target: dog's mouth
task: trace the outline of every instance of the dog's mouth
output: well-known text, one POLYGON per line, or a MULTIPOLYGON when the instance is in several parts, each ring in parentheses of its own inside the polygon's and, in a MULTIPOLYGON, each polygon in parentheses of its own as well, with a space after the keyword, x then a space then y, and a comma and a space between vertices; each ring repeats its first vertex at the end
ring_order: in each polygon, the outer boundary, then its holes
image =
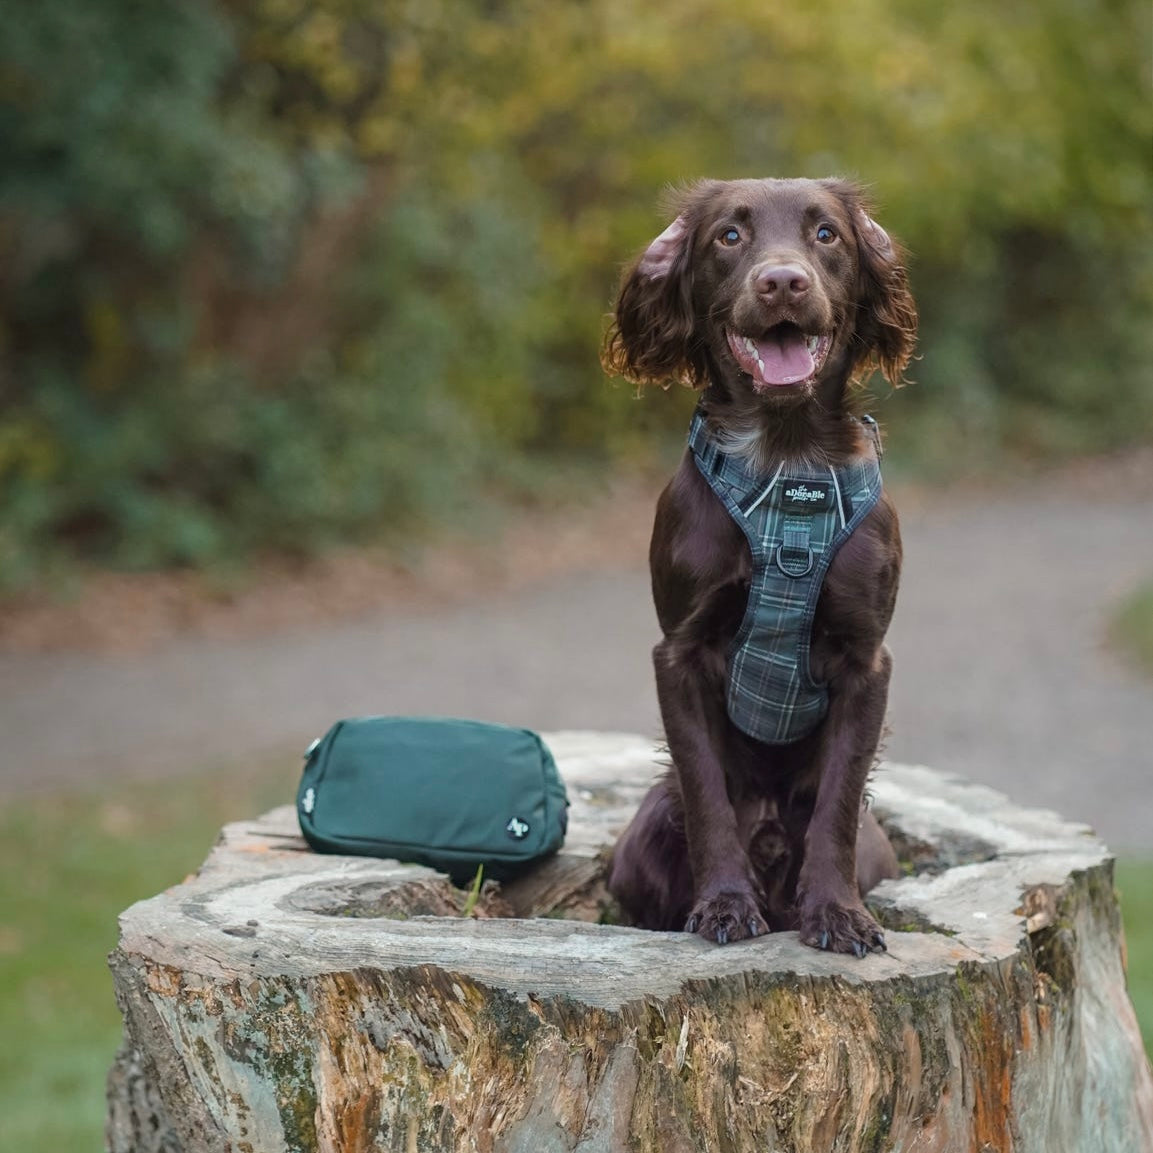
POLYGON ((741 370, 751 376, 755 390, 761 391, 771 388, 806 383, 813 379, 823 366, 832 344, 832 335, 806 334, 793 322, 783 322, 770 328, 759 338, 739 335, 731 331, 726 331, 729 347, 741 370))

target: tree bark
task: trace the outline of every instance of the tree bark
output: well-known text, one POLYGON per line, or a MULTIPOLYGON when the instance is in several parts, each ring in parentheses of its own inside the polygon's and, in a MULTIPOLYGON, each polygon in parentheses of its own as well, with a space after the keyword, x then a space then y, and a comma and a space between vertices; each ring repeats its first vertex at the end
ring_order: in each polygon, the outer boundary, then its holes
POLYGON ((869 903, 886 927, 890 952, 861 959, 817 953, 786 932, 720 948, 684 934, 651 933, 614 925, 603 884, 605 854, 659 768, 652 744, 635 736, 563 733, 548 737, 573 801, 566 850, 523 881, 485 891, 473 916, 462 916, 463 895, 432 870, 372 859, 322 856, 306 851, 291 806, 227 827, 197 877, 125 911, 111 965, 126 1035, 109 1078, 108 1148, 114 1153, 439 1151, 499 1153, 668 1153, 835 1150, 982 1153, 1144 1153, 1153 1148, 1153 1083, 1125 986, 1122 935, 1108 851, 1086 828, 1013 805, 998 793, 919 767, 885 765, 872 783, 876 808, 909 872, 872 893, 869 903))

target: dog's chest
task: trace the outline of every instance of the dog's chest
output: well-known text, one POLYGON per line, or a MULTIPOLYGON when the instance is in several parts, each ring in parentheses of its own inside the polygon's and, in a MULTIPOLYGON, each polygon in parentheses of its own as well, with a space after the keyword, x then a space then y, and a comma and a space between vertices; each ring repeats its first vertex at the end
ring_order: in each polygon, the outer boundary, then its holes
POLYGON ((726 699, 729 716, 737 727, 756 739, 771 744, 789 744, 811 733, 828 711, 826 687, 813 679, 810 664, 813 622, 824 579, 836 555, 877 502, 881 493, 881 476, 875 453, 864 455, 837 469, 803 469, 780 464, 770 472, 753 472, 742 459, 725 454, 710 440, 703 416, 698 413, 690 433, 690 446, 698 469, 748 543, 751 568, 743 617, 728 654, 726 699))

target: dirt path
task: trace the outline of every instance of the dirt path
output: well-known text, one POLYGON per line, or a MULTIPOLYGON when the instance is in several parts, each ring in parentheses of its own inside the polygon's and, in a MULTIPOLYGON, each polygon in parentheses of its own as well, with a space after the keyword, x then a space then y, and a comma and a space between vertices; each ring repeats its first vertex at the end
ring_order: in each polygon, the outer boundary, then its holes
MULTIPOLYGON (((537 583, 472 603, 456 600, 369 614, 356 620, 243 640, 185 639, 143 654, 13 654, 0 657, 0 777, 5 793, 131 775, 159 776, 251 756, 294 755, 336 717, 367 712, 418 712, 468 715, 535 726, 660 731, 648 655, 656 634, 640 547, 631 544, 609 567, 581 576, 544 575, 537 583)), ((1009 494, 901 502, 907 561, 891 641, 896 663, 888 754, 895 760, 920 761, 992 784, 1021 801, 1090 822, 1117 848, 1153 852, 1153 683, 1140 680, 1102 646, 1104 623, 1113 600, 1153 571, 1153 504, 1148 493, 1081 485, 1074 476, 1059 484, 1016 488, 1009 494)))

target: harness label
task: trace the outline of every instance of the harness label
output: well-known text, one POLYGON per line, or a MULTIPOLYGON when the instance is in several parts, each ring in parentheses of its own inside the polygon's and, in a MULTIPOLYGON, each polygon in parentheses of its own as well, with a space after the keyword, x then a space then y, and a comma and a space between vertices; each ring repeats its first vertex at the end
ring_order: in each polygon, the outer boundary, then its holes
POLYGON ((810 481, 785 481, 782 488, 781 508, 791 512, 813 512, 826 509, 830 505, 831 485, 810 481))

